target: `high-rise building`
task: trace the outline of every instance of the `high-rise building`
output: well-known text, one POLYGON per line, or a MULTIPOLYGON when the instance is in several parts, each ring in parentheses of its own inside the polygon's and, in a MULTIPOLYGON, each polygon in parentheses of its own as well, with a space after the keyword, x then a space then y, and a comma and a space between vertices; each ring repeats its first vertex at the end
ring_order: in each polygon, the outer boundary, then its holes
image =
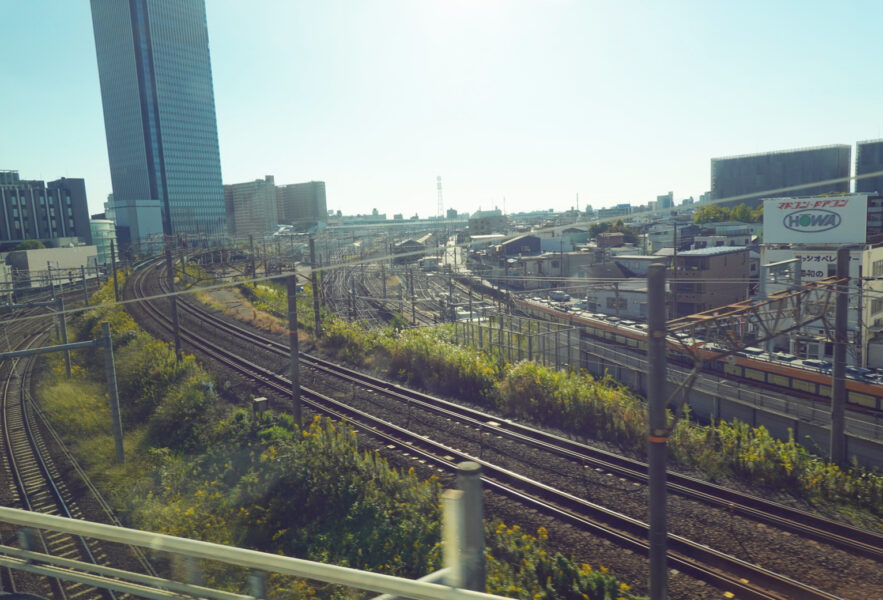
POLYGON ((711 200, 735 199, 724 204, 745 204, 755 208, 763 197, 809 196, 826 193, 849 193, 849 184, 851 153, 851 145, 833 145, 823 147, 756 154, 711 159, 711 200), (784 188, 807 185, 807 187, 778 192, 784 188), (832 180, 838 180, 830 183, 819 183, 832 180))
POLYGON ((883 193, 883 173, 869 177, 861 177, 867 175, 883 171, 883 140, 872 140, 856 142, 856 174, 855 193, 883 193))
POLYGON ((313 224, 327 221, 327 210, 325 188, 325 183, 321 181, 310 181, 312 182, 285 185, 277 187, 277 207, 279 223, 296 225, 303 224, 313 224))
POLYGON ((8 249, 25 240, 38 240, 49 246, 72 243, 91 244, 92 240, 84 180, 77 178, 64 178, 46 183, 38 180, 21 180, 17 171, 1 171, 0 176, 0 249, 8 249))
POLYGON ((204 0, 90 0, 116 217, 122 244, 140 241, 163 234, 225 234, 226 224, 204 0))
POLYGON ((232 236, 265 235, 274 232, 278 226, 277 209, 277 194, 273 176, 267 175, 263 180, 259 179, 251 182, 227 185, 224 186, 228 231, 232 236))
POLYGON ((656 200, 655 209, 670 209, 674 207, 674 203, 673 192, 670 191, 668 194, 662 195, 658 195, 656 200))

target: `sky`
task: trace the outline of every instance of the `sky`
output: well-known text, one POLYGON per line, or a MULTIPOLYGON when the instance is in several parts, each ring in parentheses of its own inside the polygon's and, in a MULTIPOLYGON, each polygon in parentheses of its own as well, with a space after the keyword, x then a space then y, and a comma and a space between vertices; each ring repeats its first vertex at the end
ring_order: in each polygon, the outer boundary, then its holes
MULTIPOLYGON (((878 25, 883 19, 883 2, 765 1, 421 0, 206 0, 223 183, 237 183, 274 175, 277 184, 325 180, 328 208, 348 214, 380 213, 435 216, 438 204, 436 177, 442 177, 444 207, 466 212, 499 208, 509 213, 532 210, 601 207, 622 203, 644 204, 671 190, 677 200, 708 191, 711 157, 844 143, 883 137, 882 82, 878 25)), ((2 74, 0 78, 0 169, 15 169, 26 179, 85 178, 91 213, 100 212, 111 188, 89 2, 85 0, 0 0, 2 74)))

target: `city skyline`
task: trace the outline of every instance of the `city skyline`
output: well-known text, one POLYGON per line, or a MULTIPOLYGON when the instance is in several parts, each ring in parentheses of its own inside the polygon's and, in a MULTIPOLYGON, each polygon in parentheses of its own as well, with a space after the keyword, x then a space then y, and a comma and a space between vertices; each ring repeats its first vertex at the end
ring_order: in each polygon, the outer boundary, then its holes
MULTIPOLYGON (((511 213, 541 208, 565 210, 576 204, 598 208, 623 203, 644 204, 671 190, 675 201, 710 190, 710 158, 879 139, 883 120, 873 101, 881 83, 862 75, 872 68, 874 21, 883 11, 874 4, 835 6, 820 3, 713 7, 691 1, 668 7, 621 7, 579 2, 379 2, 371 4, 266 2, 250 5, 214 0, 206 6, 224 184, 241 183, 273 174, 279 182, 326 181, 329 208, 349 214, 379 212, 427 217, 437 214, 436 176, 442 176, 444 207, 466 212, 497 207, 511 213)), ((3 95, 0 105, 15 143, 0 147, 0 168, 16 169, 35 178, 85 177, 91 212, 98 212, 111 189, 89 4, 37 1, 3 4, 0 13, 7 22, 39 22, 49 44, 33 45, 24 28, 14 28, 0 43, 0 53, 15 57, 6 76, 18 93, 3 95), (61 131, 67 136, 62 145, 44 142, 61 131)))

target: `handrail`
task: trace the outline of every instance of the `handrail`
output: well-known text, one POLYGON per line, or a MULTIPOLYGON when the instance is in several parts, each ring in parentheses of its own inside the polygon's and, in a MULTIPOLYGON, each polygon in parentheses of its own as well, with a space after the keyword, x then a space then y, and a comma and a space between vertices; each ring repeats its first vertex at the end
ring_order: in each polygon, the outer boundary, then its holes
MULTIPOLYGON (((501 600, 500 596, 441 584, 409 579, 235 547, 75 519, 36 513, 8 507, 0 507, 0 522, 24 527, 46 529, 180 555, 185 560, 211 560, 258 572, 271 572, 326 582, 414 600, 501 600)), ((190 584, 166 580, 20 550, 0 545, 0 565, 41 573, 51 572, 54 577, 82 580, 87 579, 90 585, 132 591, 132 585, 149 587, 154 592, 146 596, 153 598, 192 594, 195 587, 190 584), (98 573, 98 577, 84 575, 83 571, 98 573), (53 567, 36 565, 36 560, 53 567)), ((463 564, 467 540, 457 539, 457 533, 463 532, 462 520, 469 506, 459 494, 445 493, 442 499, 445 520, 455 519, 462 524, 443 527, 446 534, 443 543, 446 547, 444 575, 459 573, 468 566, 463 564)), ((227 592, 200 588, 202 597, 253 598, 262 594, 252 592, 252 596, 231 595, 227 592)), ((436 579, 435 573, 423 579, 436 579)))

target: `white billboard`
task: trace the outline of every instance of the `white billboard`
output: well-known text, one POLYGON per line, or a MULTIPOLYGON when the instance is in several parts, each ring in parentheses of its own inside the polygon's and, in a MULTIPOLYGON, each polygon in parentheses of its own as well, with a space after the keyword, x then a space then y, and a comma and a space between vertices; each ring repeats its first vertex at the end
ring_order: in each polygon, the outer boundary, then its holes
POLYGON ((777 198, 764 200, 764 223, 763 239, 764 243, 862 243, 866 242, 867 214, 867 194, 856 194, 855 195, 809 198, 777 198))

